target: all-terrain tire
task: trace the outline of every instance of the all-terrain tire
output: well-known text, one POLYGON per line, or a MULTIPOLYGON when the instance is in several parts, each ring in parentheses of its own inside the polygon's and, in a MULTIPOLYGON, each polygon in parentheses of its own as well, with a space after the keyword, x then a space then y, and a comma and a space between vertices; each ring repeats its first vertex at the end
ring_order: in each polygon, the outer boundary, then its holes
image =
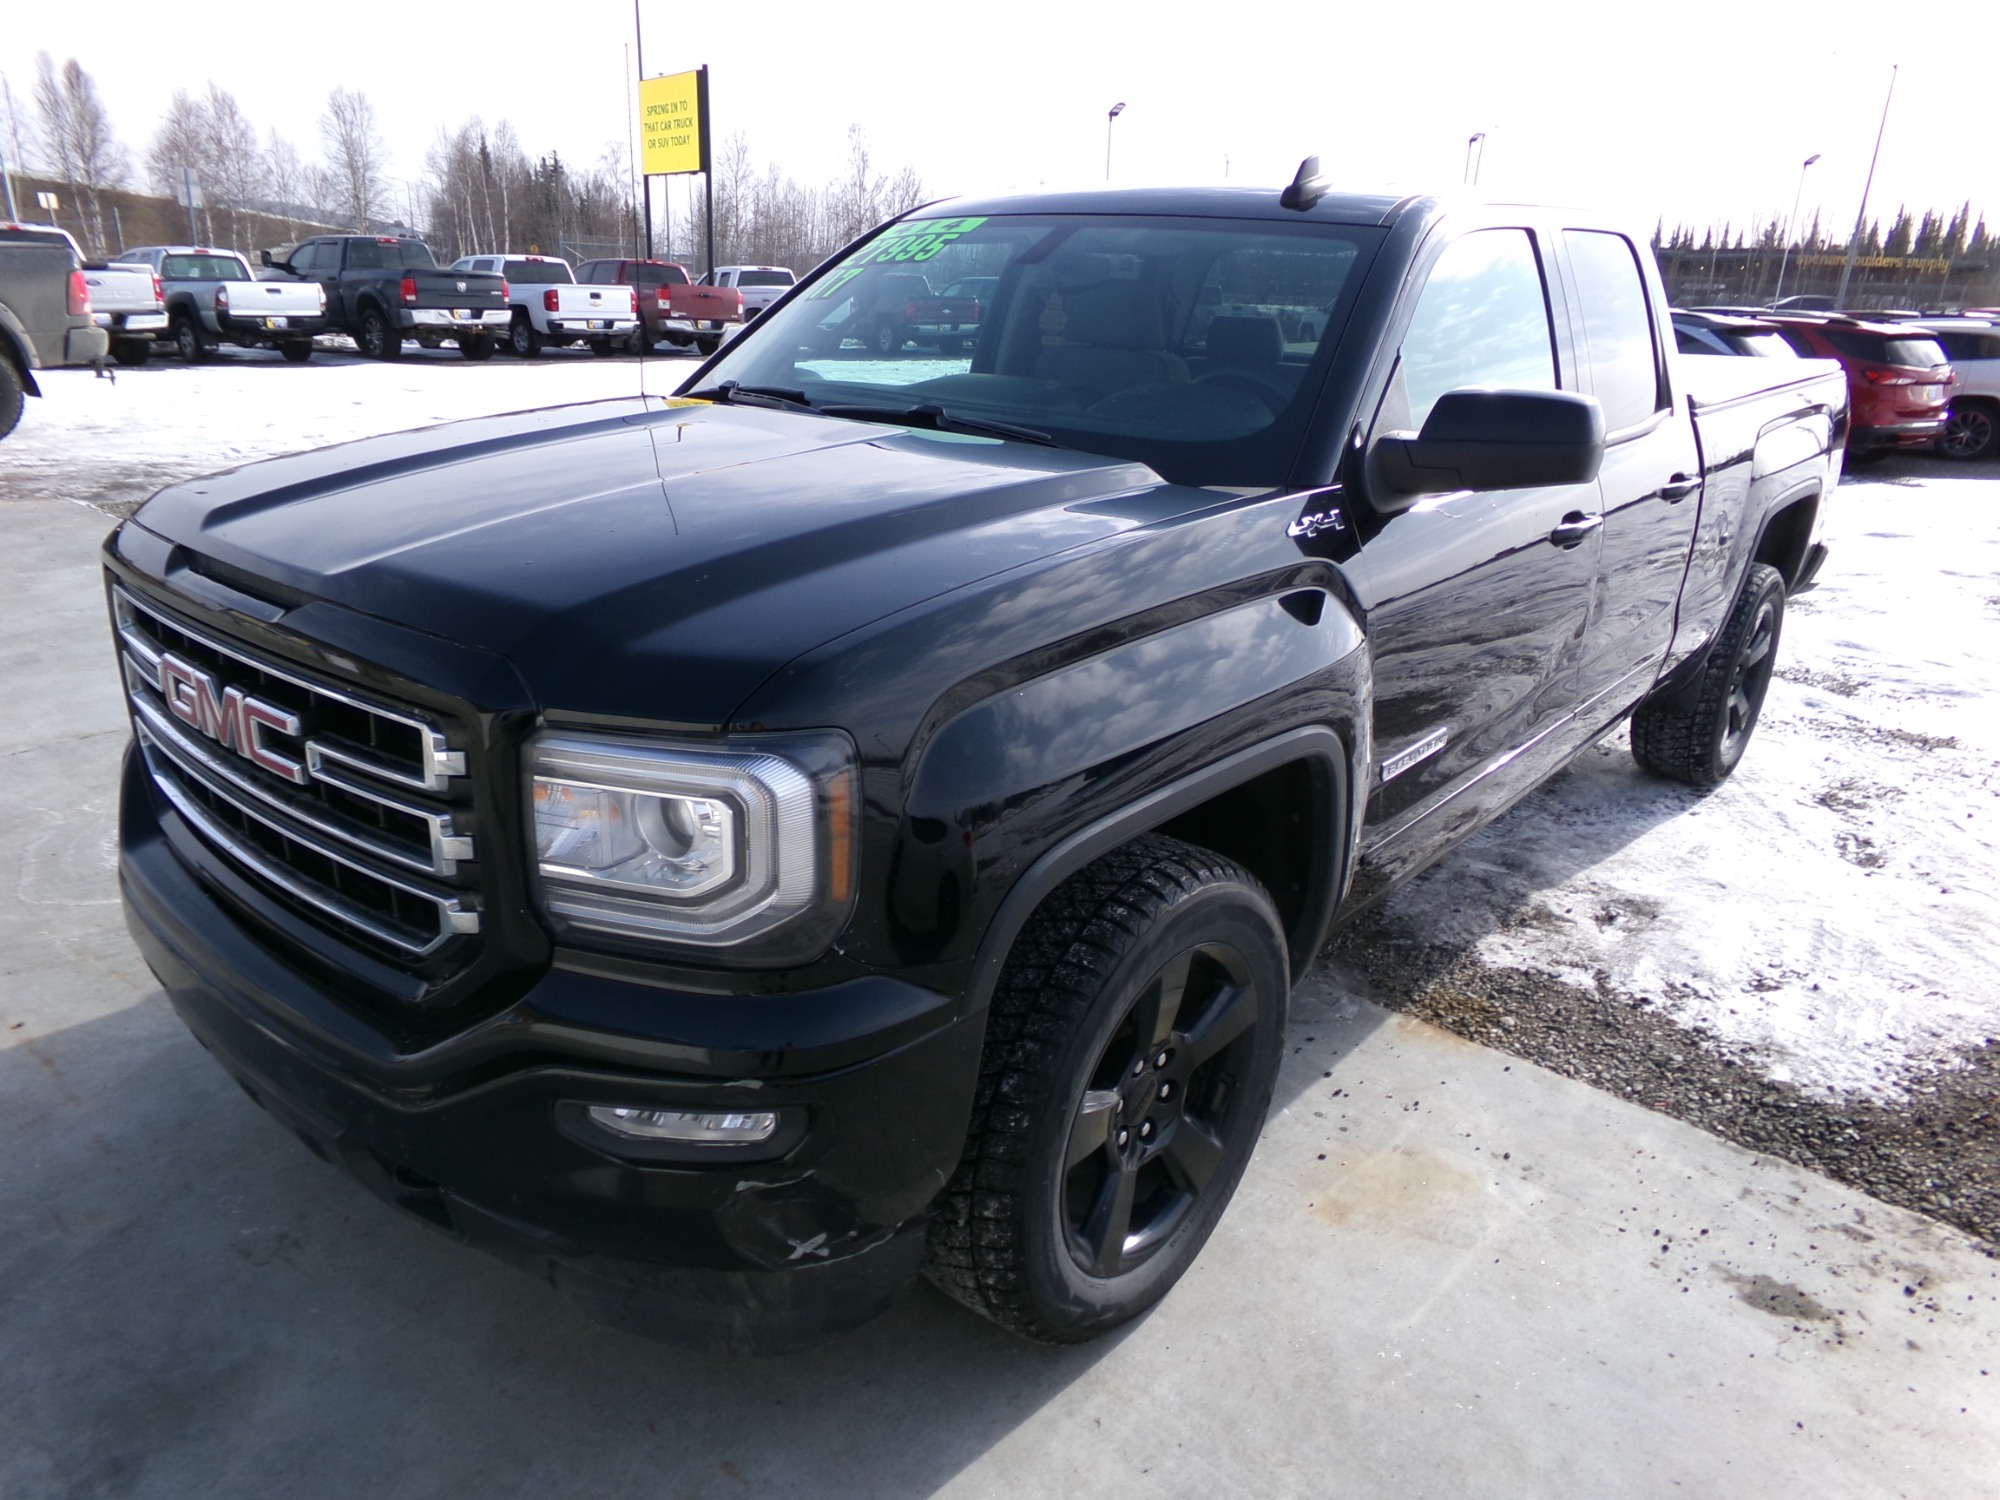
POLYGON ((0 352, 0 438, 4 438, 14 430, 22 416, 25 404, 25 387, 20 374, 10 357, 0 352))
POLYGON ((929 1232, 926 1275, 947 1294, 1010 1330, 1045 1342, 1068 1343, 1098 1336, 1142 1314, 1170 1290, 1198 1254, 1236 1187, 1261 1131, 1281 1055, 1290 974, 1283 932, 1270 898, 1252 875, 1220 854, 1149 834, 1088 865, 1052 892, 1025 925, 1008 956, 991 1005, 972 1118, 960 1166, 941 1198, 929 1232))
POLYGON ((1709 655, 1692 708, 1678 709, 1670 702, 1643 701, 1631 718, 1630 739, 1635 760, 1653 773, 1700 787, 1715 786, 1728 777, 1740 762, 1761 711, 1776 660, 1785 608, 1785 583, 1775 567, 1754 563, 1709 655))

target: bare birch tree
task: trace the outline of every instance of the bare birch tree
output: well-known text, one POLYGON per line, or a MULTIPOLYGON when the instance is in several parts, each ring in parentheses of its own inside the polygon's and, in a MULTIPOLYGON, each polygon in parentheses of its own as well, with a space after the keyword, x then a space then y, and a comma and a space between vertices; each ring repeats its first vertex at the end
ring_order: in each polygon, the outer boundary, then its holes
POLYGON ((47 51, 37 56, 36 105, 42 121, 43 146, 50 160, 79 201, 84 239, 91 254, 100 256, 107 249, 100 190, 120 186, 126 178, 126 156, 114 139, 110 122, 91 77, 73 57, 58 70, 47 51))
POLYGON ((329 95, 327 108, 320 121, 329 169, 335 181, 337 205, 350 217, 357 232, 368 232, 383 195, 386 151, 372 106, 363 93, 336 87, 329 95))

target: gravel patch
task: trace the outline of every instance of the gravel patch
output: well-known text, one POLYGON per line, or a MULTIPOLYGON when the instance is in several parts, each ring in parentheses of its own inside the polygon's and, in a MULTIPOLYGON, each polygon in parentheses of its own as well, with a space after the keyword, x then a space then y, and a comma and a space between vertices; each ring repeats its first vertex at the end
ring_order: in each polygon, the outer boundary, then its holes
POLYGON ((1912 1083, 1903 1103, 1827 1098, 1766 1077, 1760 1065, 1713 1035, 1675 1020, 1646 998, 1622 992, 1601 975, 1590 989, 1529 971, 1488 964, 1469 947, 1426 943, 1396 935, 1371 914, 1346 927, 1320 960, 1331 978, 1392 1008, 1690 1123, 1744 1147, 1807 1167, 1891 1204, 1929 1214, 1975 1237, 1986 1254, 2000 1255, 2000 1037, 1961 1051, 1959 1064, 1912 1083))

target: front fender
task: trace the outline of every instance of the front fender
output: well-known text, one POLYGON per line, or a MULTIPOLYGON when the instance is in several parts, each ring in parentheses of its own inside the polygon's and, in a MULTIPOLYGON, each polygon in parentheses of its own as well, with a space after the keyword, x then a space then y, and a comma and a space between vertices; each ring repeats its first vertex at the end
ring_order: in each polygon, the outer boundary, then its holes
POLYGON ((41 366, 34 342, 27 330, 10 308, 0 302, 0 344, 4 344, 4 353, 12 360, 27 394, 38 397, 42 394, 31 372, 41 366))

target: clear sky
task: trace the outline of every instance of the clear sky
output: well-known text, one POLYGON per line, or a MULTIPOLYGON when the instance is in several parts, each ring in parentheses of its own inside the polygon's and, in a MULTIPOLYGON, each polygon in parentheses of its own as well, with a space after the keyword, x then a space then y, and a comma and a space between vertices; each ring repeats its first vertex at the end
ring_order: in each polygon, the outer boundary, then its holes
MULTIPOLYGON (((1103 181, 1108 107, 1126 102, 1112 145, 1115 182, 1288 181, 1301 156, 1316 151, 1340 187, 1457 190, 1471 134, 1485 131, 1481 194, 1603 206, 1643 225, 1787 216, 1806 156, 1822 157, 1806 176, 1800 218, 1844 235, 1858 204, 1892 63, 1902 65, 1871 200, 1871 216, 1971 201, 2000 229, 2000 5, 1988 0, 1919 10, 1862 0, 1696 0, 1640 6, 1553 0, 1353 6, 1325 0, 1194 6, 1021 0, 983 6, 795 3, 791 0, 704 7, 640 0, 648 74, 709 64, 716 135, 744 131, 755 159, 815 185, 839 171, 849 123, 861 124, 880 167, 914 166, 932 192, 1103 181)), ((221 83, 255 120, 315 155, 325 93, 339 84, 367 92, 382 119, 395 178, 417 179, 435 131, 473 116, 511 120, 526 147, 589 163, 628 132, 625 74, 633 28, 632 0, 236 6, 178 23, 163 6, 108 0, 73 8, 16 1, 0 34, 0 62, 20 109, 29 109, 36 51, 76 57, 95 77, 135 166, 173 89, 221 83)))

